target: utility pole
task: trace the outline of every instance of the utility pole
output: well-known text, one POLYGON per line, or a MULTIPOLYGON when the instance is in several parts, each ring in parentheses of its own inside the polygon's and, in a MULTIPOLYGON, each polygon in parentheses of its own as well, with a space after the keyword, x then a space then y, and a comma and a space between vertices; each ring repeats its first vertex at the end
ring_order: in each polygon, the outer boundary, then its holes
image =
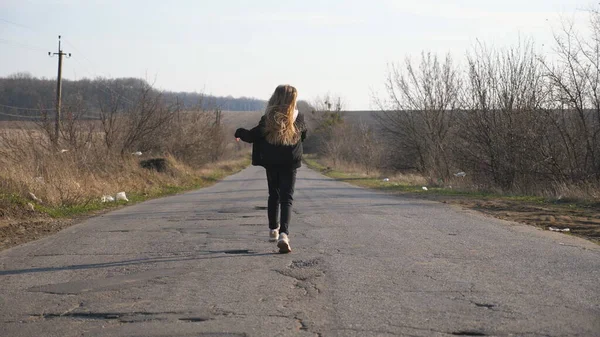
POLYGON ((56 103, 55 110, 56 108, 55 123, 55 130, 53 142, 57 145, 59 138, 60 125, 61 113, 61 102, 62 80, 62 57, 64 56, 71 57, 71 53, 64 53, 61 48, 61 37, 59 34, 58 39, 58 52, 54 53, 48 52, 48 56, 58 55, 58 73, 57 78, 56 103))

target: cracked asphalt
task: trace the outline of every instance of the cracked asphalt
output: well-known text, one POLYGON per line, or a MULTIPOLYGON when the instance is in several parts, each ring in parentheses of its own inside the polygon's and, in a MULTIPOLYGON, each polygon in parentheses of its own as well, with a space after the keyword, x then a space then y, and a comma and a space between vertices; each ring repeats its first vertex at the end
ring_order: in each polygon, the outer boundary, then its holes
POLYGON ((274 243, 269 243, 265 209, 267 193, 264 169, 252 167, 205 189, 131 206, 88 220, 52 236, 0 252, 0 336, 200 336, 205 337, 280 336, 600 336, 600 247, 582 239, 495 219, 436 202, 394 196, 341 183, 302 167, 298 173, 293 220, 290 229, 292 254, 280 255, 274 243))

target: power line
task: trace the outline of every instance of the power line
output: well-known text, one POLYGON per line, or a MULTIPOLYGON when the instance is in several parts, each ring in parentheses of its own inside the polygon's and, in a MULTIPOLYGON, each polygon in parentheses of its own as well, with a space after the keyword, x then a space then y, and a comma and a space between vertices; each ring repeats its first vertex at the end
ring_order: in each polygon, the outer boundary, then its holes
MULTIPOLYGON (((24 115, 19 115, 6 113, 0 112, 0 116, 5 116, 21 118, 40 119, 45 117, 43 116, 38 116, 34 115, 30 116, 24 115)), ((77 118, 97 119, 101 119, 101 116, 97 115, 98 116, 84 114, 72 113, 72 115, 77 116, 77 118)))
MULTIPOLYGON (((0 43, 10 44, 21 47, 27 49, 38 51, 42 50, 45 51, 45 48, 24 43, 20 42, 13 41, 2 38, 0 38, 0 43)), ((1 18, 0 17, 0 22, 1 22, 13 25, 17 27, 24 28, 33 32, 40 34, 41 32, 38 30, 32 27, 1 18)))
POLYGON ((38 31, 37 30, 31 27, 21 24, 17 23, 1 18, 0 17, 0 21, 16 26, 30 30, 34 31, 38 31))
POLYGON ((19 110, 32 111, 53 111, 56 109, 54 108, 45 108, 41 109, 35 108, 29 108, 13 106, 8 105, 0 104, 0 107, 10 108, 19 110))
POLYGON ((29 116, 19 115, 4 113, 0 112, 0 115, 5 116, 21 118, 28 118, 39 119, 44 117, 42 116, 29 116))
MULTIPOLYGON (((126 102, 132 105, 137 105, 134 101, 129 99, 122 94, 119 93, 109 86, 103 83, 99 83, 105 87, 109 90, 114 94, 118 96, 126 102)), ((95 68, 94 64, 89 58, 67 39, 65 39, 65 42, 87 61, 91 66, 95 68)), ((97 73, 90 71, 89 67, 86 66, 81 62, 79 60, 75 59, 84 69, 85 70, 90 74, 97 77, 97 73)), ((104 93, 108 94, 107 92, 103 91, 104 93)))
POLYGON ((45 51, 45 49, 35 46, 28 44, 18 42, 0 38, 0 43, 9 44, 10 46, 10 44, 23 48, 35 51, 45 51))
MULTIPOLYGON (((26 44, 18 42, 7 40, 0 37, 0 43, 10 44, 31 50, 37 51, 44 50, 45 52, 45 49, 31 45, 26 44)), ((135 106, 136 104, 134 101, 126 97, 122 94, 115 91, 114 89, 103 83, 99 83, 105 87, 115 95, 116 95, 125 102, 131 105, 135 106)), ((40 31, 32 27, 0 18, 0 21, 6 23, 33 31, 37 33, 41 33, 40 31)), ((64 41, 72 48, 78 53, 94 68, 96 68, 94 64, 90 59, 85 56, 85 54, 74 45, 65 39, 64 41)), ((87 73, 97 77, 97 73, 93 72, 76 58, 75 59, 84 69, 87 73)), ((110 95, 109 93, 103 90, 98 87, 98 89, 105 93, 110 95)))

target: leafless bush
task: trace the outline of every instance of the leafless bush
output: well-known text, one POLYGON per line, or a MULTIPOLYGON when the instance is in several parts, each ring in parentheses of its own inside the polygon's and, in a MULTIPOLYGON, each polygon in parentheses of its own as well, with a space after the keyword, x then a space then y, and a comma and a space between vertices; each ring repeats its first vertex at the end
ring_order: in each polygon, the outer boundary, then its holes
POLYGON ((344 104, 341 98, 326 94, 325 96, 316 98, 312 104, 305 102, 299 102, 298 107, 299 111, 304 115, 307 126, 310 131, 309 137, 304 143, 304 151, 307 153, 317 153, 321 155, 330 150, 326 149, 326 143, 330 140, 335 128, 342 123, 342 111, 344 108, 344 104))
POLYGON ((550 103, 547 112, 551 133, 556 137, 552 139, 547 139, 544 149, 555 173, 560 181, 584 182, 590 180, 600 183, 600 14, 596 11, 591 11, 591 36, 586 38, 576 31, 572 23, 564 23, 561 31, 555 33, 555 55, 557 59, 554 63, 541 60, 545 73, 549 82, 550 103))
POLYGON ((334 166, 336 166, 346 158, 347 158, 349 142, 351 142, 350 137, 350 127, 343 123, 330 126, 325 132, 323 136, 324 140, 321 146, 322 150, 322 154, 331 160, 334 166))
POLYGON ((335 167, 351 165, 358 166, 368 174, 371 174, 376 168, 380 167, 381 156, 383 149, 379 141, 374 137, 372 129, 365 124, 361 123, 354 125, 344 123, 340 123, 331 127, 328 132, 326 140, 322 143, 322 155, 326 157, 331 163, 335 167))
POLYGON ((196 111, 178 112, 175 119, 171 122, 168 138, 164 142, 166 146, 164 150, 169 153, 173 154, 174 157, 190 165, 198 167, 209 162, 221 159, 224 154, 226 145, 225 136, 225 132, 222 125, 217 124, 214 113, 209 111, 197 110, 196 111))
POLYGON ((541 132, 545 123, 542 111, 545 97, 543 76, 531 43, 526 42, 516 47, 498 51, 488 49, 481 45, 477 46, 472 54, 468 55, 468 77, 463 95, 463 105, 467 108, 457 115, 460 125, 455 151, 461 169, 469 171, 478 183, 509 189, 531 182, 539 181, 538 177, 542 172, 536 169, 537 163, 544 159, 537 149, 539 145, 541 132))
POLYGON ((392 64, 386 80, 387 100, 379 103, 383 113, 379 118, 381 125, 392 145, 389 149, 393 150, 401 163, 395 165, 403 168, 413 168, 429 176, 444 179, 449 178, 451 166, 449 143, 454 125, 454 115, 459 106, 459 95, 462 84, 459 73, 449 55, 440 61, 437 56, 430 53, 422 53, 419 65, 415 66, 412 60, 406 59, 404 69, 392 64))
POLYGON ((344 159, 358 163, 362 166, 368 175, 381 166, 381 161, 383 149, 381 142, 374 135, 373 129, 364 123, 360 123, 352 127, 351 133, 352 141, 347 143, 351 145, 349 155, 344 159))
POLYGON ((108 150, 115 149, 123 155, 132 151, 145 151, 157 150, 160 146, 157 140, 167 137, 168 127, 179 110, 178 104, 168 105, 164 101, 161 93, 154 90, 152 86, 145 83, 139 89, 139 95, 136 101, 124 102, 125 98, 117 94, 109 96, 108 100, 100 103, 101 109, 100 118, 104 131, 104 139, 108 150))

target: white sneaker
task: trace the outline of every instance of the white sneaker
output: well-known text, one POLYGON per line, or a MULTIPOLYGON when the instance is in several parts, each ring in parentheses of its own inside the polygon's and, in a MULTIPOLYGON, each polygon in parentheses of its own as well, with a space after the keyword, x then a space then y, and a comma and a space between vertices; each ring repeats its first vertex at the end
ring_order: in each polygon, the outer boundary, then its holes
POLYGON ((275 229, 271 229, 269 235, 270 239, 268 240, 271 242, 276 242, 279 238, 279 228, 275 229))
POLYGON ((286 254, 284 253, 289 253, 291 252, 291 248, 289 244, 289 240, 287 235, 285 233, 281 233, 279 236, 279 239, 277 245, 280 250, 279 249, 279 253, 286 254))

